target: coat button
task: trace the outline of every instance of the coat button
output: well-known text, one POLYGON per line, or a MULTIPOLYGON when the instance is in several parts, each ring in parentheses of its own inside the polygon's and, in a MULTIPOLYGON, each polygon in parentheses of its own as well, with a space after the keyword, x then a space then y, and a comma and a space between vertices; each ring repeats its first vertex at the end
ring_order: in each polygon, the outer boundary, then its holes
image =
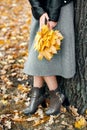
POLYGON ((68 1, 64 0, 64 4, 65 3, 68 1))

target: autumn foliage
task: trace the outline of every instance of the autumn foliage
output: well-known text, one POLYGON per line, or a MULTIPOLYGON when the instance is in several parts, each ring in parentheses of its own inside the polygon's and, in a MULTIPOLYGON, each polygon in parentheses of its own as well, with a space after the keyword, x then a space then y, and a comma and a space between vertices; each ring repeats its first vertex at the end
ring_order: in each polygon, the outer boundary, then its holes
POLYGON ((39 52, 38 59, 41 60, 44 58, 48 59, 46 60, 51 60, 54 54, 58 54, 57 53, 59 49, 60 51, 61 41, 63 38, 62 34, 57 30, 53 31, 55 30, 50 30, 47 25, 43 25, 41 29, 41 31, 37 32, 35 39, 35 45, 34 46, 35 50, 37 50, 39 52))
MULTIPOLYGON (((28 48, 30 27, 31 15, 31 8, 29 4, 28 0, 0 0, 0 130, 28 130, 32 129, 37 130, 45 130, 43 129, 50 130, 64 130, 62 129, 70 130, 74 130, 74 128, 82 129, 87 127, 87 110, 86 113, 82 116, 80 116, 77 109, 73 107, 74 106, 69 107, 69 112, 63 107, 61 107, 61 113, 60 113, 56 116, 46 116, 42 107, 40 105, 38 109, 38 110, 34 115, 26 117, 22 112, 23 109, 28 106, 30 102, 30 98, 28 95, 31 89, 31 84, 30 86, 31 81, 31 77, 29 77, 23 73, 23 69, 24 63, 27 58, 28 54, 28 48)), ((42 31, 37 33, 36 40, 35 48, 39 55, 39 59, 41 59, 45 58, 49 60, 61 49, 61 41, 64 37, 57 31, 49 30, 47 26, 42 27, 42 31), (46 53, 42 53, 45 49, 46 53), (42 41, 43 38, 43 43, 42 41)))

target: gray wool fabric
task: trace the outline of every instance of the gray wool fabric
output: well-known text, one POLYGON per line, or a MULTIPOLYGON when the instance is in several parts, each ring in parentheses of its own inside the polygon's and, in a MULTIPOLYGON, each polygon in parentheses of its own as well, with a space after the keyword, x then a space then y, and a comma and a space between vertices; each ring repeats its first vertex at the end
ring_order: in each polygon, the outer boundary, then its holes
POLYGON ((60 31, 64 37, 63 41, 62 39, 61 49, 58 53, 54 55, 52 59, 49 61, 44 58, 41 60, 38 59, 38 52, 34 50, 34 40, 37 30, 38 32, 39 26, 39 21, 34 18, 34 17, 32 18, 31 31, 30 35, 29 50, 29 54, 27 60, 24 65, 24 69, 23 72, 29 75, 38 76, 50 76, 54 75, 61 76, 65 78, 70 78, 74 76, 75 72, 75 44, 74 27, 74 13, 73 2, 70 2, 70 3, 66 5, 61 8, 61 11, 57 26, 55 28, 56 30, 60 30, 60 31))

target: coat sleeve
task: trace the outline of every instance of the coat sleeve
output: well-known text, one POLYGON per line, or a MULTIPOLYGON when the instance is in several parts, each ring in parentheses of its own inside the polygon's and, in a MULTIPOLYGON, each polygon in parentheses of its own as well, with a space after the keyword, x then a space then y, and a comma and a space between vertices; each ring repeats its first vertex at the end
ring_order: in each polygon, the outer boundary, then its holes
POLYGON ((50 3, 51 1, 50 5, 51 5, 49 9, 49 17, 50 19, 48 20, 53 21, 57 22, 59 18, 60 14, 61 6, 61 0, 51 0, 50 3))
POLYGON ((44 9, 42 8, 39 1, 37 0, 29 0, 30 4, 31 4, 32 12, 35 18, 38 19, 39 19, 42 14, 45 13, 44 9))

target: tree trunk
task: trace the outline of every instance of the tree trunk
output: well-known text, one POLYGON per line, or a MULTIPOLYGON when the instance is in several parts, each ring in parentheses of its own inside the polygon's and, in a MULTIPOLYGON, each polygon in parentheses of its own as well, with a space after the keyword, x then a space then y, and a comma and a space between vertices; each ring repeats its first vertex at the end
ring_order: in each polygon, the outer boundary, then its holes
POLYGON ((71 104, 72 105, 73 105, 78 108, 78 112, 82 114, 84 113, 87 108, 87 32, 86 34, 87 30, 87 4, 86 0, 75 0, 74 10, 75 14, 75 39, 76 43, 75 41, 76 53, 76 75, 71 79, 62 79, 62 83, 61 86, 63 91, 64 89, 65 94, 68 98, 71 104))

